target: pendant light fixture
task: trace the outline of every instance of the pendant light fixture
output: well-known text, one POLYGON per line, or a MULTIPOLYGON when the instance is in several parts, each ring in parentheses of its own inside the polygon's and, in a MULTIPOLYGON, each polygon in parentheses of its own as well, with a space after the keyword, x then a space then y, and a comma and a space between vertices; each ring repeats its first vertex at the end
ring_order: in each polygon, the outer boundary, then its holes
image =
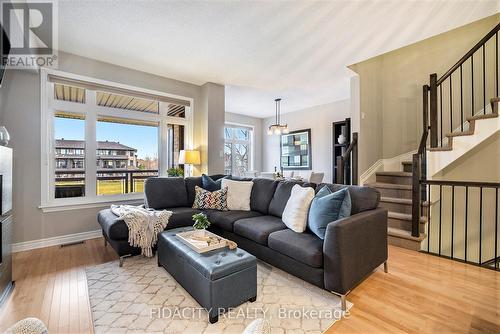
POLYGON ((282 124, 280 123, 281 119, 281 98, 277 98, 276 100, 275 98, 276 107, 275 124, 270 125, 268 129, 268 135, 272 135, 274 134, 276 135, 287 134, 289 133, 288 126, 287 124, 282 124))

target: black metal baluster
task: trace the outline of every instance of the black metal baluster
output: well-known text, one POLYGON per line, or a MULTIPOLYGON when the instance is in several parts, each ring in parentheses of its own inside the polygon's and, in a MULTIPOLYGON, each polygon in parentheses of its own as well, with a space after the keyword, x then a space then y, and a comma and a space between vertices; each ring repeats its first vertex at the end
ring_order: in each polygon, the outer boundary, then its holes
POLYGON ((439 188, 439 203, 440 201, 439 210, 439 234, 438 243, 439 241, 438 250, 438 254, 441 255, 441 244, 442 226, 442 186, 440 183, 439 188))
POLYGON ((474 64, 473 60, 474 58, 474 54, 472 54, 471 57, 471 116, 474 116, 475 113, 474 108, 474 64))
POLYGON ((485 46, 483 43, 482 49, 483 67, 483 114, 486 114, 486 86, 485 67, 485 46))
POLYGON ((468 238, 468 186, 466 186, 465 189, 465 230, 464 239, 465 245, 464 258, 465 262, 467 262, 467 258, 468 238))
POLYGON ((495 203, 495 247, 495 260, 494 264, 496 270, 497 268, 498 248, 498 206, 499 190, 500 189, 496 188, 495 203))
POLYGON ((441 83, 439 87, 440 91, 440 134, 441 146, 443 146, 443 117, 442 100, 442 85, 441 83))
POLYGON ((462 133, 463 131, 463 122, 464 124, 463 117, 464 119, 463 110, 463 80, 462 65, 460 65, 460 126, 462 133))
POLYGON ((450 75, 450 83, 449 87, 450 99, 450 133, 454 132, 453 131, 453 103, 452 86, 452 75, 450 75))
POLYGON ((495 64, 496 69, 495 73, 496 79, 496 95, 498 98, 499 94, 499 89, 498 70, 499 70, 498 63, 498 30, 495 35, 496 35, 495 44, 495 64))
POLYGON ((479 264, 481 267, 482 263, 482 211, 483 191, 483 187, 480 187, 480 209, 479 216, 480 214, 479 221, 479 264))
POLYGON ((430 215, 431 207, 430 202, 431 204, 431 184, 427 185, 427 190, 428 194, 427 197, 429 205, 427 212, 427 227, 428 233, 427 237, 428 241, 427 242, 427 250, 428 254, 430 251, 430 244, 431 226, 430 215))
POLYGON ((451 257, 453 260, 454 256, 454 216, 455 198, 455 186, 452 186, 452 207, 451 226, 451 257))

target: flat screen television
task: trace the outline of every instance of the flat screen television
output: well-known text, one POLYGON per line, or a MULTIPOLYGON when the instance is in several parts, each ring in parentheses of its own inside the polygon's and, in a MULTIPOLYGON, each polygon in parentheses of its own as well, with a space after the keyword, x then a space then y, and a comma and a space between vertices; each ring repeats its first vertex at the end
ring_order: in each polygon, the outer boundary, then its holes
POLYGON ((11 47, 10 42, 4 29, 2 25, 0 24, 1 35, 0 48, 1 46, 0 53, 1 60, 0 65, 0 88, 2 85, 3 79, 5 72, 5 68, 3 65, 4 61, 3 60, 9 56, 10 51, 11 47))

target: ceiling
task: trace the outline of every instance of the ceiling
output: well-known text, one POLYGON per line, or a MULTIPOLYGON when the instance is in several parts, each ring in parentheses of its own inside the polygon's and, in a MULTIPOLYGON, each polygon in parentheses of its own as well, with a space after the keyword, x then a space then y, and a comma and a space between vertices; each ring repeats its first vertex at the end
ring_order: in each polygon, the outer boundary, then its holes
POLYGON ((500 1, 408 1, 404 0, 366 1, 279 1, 252 2, 248 1, 136 1, 111 0, 107 1, 59 1, 59 45, 61 50, 103 61, 197 84, 214 82, 226 85, 226 111, 258 117, 274 116, 274 98, 283 97, 282 111, 288 112, 349 97, 349 79, 352 74, 346 66, 480 19, 500 11, 500 1))

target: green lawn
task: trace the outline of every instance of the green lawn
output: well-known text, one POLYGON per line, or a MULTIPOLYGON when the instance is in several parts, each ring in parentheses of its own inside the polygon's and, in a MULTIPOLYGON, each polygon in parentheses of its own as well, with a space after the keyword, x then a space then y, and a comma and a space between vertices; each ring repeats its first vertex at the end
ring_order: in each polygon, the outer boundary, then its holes
MULTIPOLYGON (((123 181, 119 180, 101 180, 97 182, 97 194, 102 195, 121 194, 125 193, 125 186, 123 181)), ((134 192, 143 192, 144 188, 144 180, 134 180, 134 192)), ((83 182, 63 181, 65 182, 56 182, 56 186, 73 186, 82 185, 85 183, 83 182)), ((128 188, 129 192, 132 189, 128 188)))

